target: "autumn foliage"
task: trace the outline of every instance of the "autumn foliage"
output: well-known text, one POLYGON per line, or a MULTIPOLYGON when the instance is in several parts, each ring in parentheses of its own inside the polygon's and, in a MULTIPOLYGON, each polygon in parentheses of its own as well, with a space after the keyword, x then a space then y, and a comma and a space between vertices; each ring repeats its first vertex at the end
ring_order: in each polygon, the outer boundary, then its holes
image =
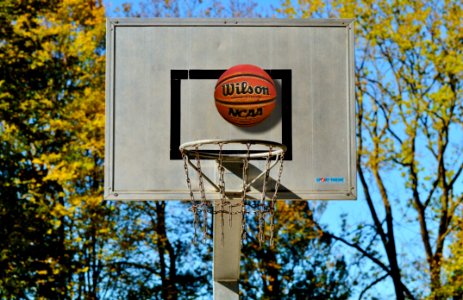
MULTIPOLYGON (((1 125, 0 156, 1 166, 0 215, 2 220, 0 270, 0 295, 23 297, 34 295, 57 299, 80 292, 74 290, 74 279, 94 268, 98 252, 98 237, 104 234, 105 222, 100 222, 101 212, 107 210, 107 206, 101 206, 101 189, 103 156, 104 98, 104 10, 100 4, 92 1, 71 1, 3 1, 0 10, 0 30, 1 34, 0 51, 0 115, 1 125)), ((92 287, 88 283, 86 292, 90 295, 92 287)))

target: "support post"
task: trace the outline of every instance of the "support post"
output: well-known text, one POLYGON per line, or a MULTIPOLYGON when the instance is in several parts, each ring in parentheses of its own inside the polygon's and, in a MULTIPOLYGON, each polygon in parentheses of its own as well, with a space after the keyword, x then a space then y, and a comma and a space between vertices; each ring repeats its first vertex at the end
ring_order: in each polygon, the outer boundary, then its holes
MULTIPOLYGON (((214 215, 213 225, 214 227, 213 240, 213 300, 239 300, 239 287, 238 283, 240 271, 241 239, 241 232, 242 216, 240 213, 231 215, 225 214, 218 213, 214 215), (231 227, 230 224, 230 215, 231 217, 231 227)), ((232 204, 238 204, 241 199, 232 199, 232 204)), ((239 210, 239 207, 233 210, 239 210)))

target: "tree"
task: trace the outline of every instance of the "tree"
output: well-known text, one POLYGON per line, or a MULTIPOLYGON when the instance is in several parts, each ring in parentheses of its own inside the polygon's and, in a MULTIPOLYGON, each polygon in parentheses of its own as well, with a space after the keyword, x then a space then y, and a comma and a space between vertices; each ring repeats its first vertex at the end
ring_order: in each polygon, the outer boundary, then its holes
MULTIPOLYGON (((256 236, 258 232, 255 220, 249 220, 251 229, 243 242, 241 269, 241 291, 246 298, 263 299, 347 299, 351 293, 352 282, 348 278, 347 265, 343 256, 335 253, 341 253, 328 235, 320 236, 320 230, 314 217, 314 210, 320 214, 322 210, 317 210, 309 206, 309 201, 293 202, 278 201, 275 215, 274 246, 270 246, 268 241, 260 245, 256 236)), ((271 228, 266 228, 267 238, 271 228)))
POLYGON ((1 160, 2 185, 0 204, 0 216, 2 225, 0 269, 0 295, 7 297, 43 297, 56 299, 67 298, 74 294, 80 297, 93 297, 97 294, 101 271, 101 257, 104 233, 111 224, 110 205, 101 205, 104 120, 104 10, 100 2, 93 1, 2 1, 1 6, 0 78, 1 160))
POLYGON ((357 110, 358 176, 363 192, 363 197, 371 216, 372 224, 359 224, 355 234, 342 237, 330 235, 356 249, 362 258, 367 258, 380 269, 371 284, 365 286, 364 292, 386 278, 392 279, 397 299, 412 298, 422 298, 425 294, 434 299, 441 299, 442 279, 444 275, 442 266, 448 237, 457 228, 456 218, 462 206, 463 196, 461 189, 463 164, 461 153, 462 121, 463 29, 461 25, 462 5, 459 1, 429 1, 425 3, 413 1, 342 1, 299 1, 296 7, 287 0, 281 11, 293 17, 325 16, 355 18, 356 50, 356 94, 357 110), (420 238, 422 245, 413 247, 413 251, 400 251, 398 243, 398 226, 410 226, 420 238), (424 277, 429 289, 412 285, 418 280, 424 277), (383 246, 379 252, 378 244, 383 246))
POLYGON ((456 231, 453 241, 449 248, 450 248, 450 255, 443 262, 443 267, 445 274, 445 279, 441 288, 439 291, 439 295, 443 298, 461 299, 463 295, 463 232, 461 229, 463 224, 462 224, 461 215, 457 224, 458 228, 456 231))

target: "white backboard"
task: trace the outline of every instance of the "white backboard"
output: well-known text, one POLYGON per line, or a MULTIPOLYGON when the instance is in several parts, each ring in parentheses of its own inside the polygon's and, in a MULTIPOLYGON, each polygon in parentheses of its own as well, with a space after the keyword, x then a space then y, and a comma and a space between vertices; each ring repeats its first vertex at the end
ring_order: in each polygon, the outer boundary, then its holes
MULTIPOLYGON (((257 139, 274 141, 288 146, 278 199, 298 200, 313 199, 356 199, 355 107, 354 100, 354 46, 352 20, 214 19, 108 19, 107 24, 106 130, 105 187, 105 199, 122 200, 190 200, 190 195, 186 183, 184 165, 178 147, 185 142, 206 139, 257 139), (255 127, 241 128, 226 122, 217 111, 214 102, 214 87, 217 79, 226 69, 238 64, 253 64, 265 69, 273 78, 277 87, 277 106, 270 118, 255 127)), ((216 161, 202 161, 202 169, 212 177, 216 171, 216 161)), ((240 178, 231 167, 226 174, 227 183, 239 185, 240 178)), ((250 169, 252 175, 263 168, 263 161, 252 161, 250 169)), ((218 199, 218 193, 206 185, 208 199, 218 199)), ((248 195, 258 197, 260 192, 257 188, 248 195)), ((196 184, 196 177, 192 175, 192 182, 196 184)))

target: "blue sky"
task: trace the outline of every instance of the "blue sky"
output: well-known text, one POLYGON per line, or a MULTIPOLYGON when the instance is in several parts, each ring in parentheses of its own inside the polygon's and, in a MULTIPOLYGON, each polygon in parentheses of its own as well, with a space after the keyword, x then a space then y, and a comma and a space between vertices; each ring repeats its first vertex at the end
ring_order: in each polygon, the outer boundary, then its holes
MULTIPOLYGON (((257 11, 265 16, 272 16, 276 8, 281 7, 281 3, 285 0, 254 0, 253 2, 257 4, 257 11)), ((103 0, 104 5, 105 5, 108 16, 113 17, 117 16, 117 13, 115 13, 116 8, 120 8, 123 3, 131 3, 133 7, 137 7, 139 3, 144 2, 149 2, 149 0, 145 1, 118 0, 103 0)), ((203 0, 201 5, 205 7, 212 1, 209 0, 203 0)), ((226 6, 230 1, 228 0, 222 1, 217 1, 222 3, 226 6)), ((241 2, 246 3, 246 1, 238 1, 241 2)), ((185 2, 188 3, 188 1, 185 2)), ((171 1, 174 2, 176 1, 171 1)))

